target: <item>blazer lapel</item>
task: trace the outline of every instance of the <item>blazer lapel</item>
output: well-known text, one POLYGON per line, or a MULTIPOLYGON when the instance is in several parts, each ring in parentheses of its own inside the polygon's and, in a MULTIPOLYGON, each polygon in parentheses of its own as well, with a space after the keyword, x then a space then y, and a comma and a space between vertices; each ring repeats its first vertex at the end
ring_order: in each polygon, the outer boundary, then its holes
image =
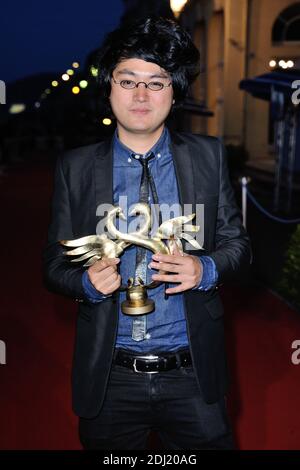
POLYGON ((176 132, 170 131, 171 141, 171 150, 173 157, 176 175, 178 186, 180 203, 182 207, 186 204, 192 205, 193 209, 195 204, 195 190, 193 170, 192 160, 190 152, 188 146, 176 132))
MULTIPOLYGON (((183 215, 189 215, 195 211, 195 189, 193 168, 192 159, 188 146, 178 134, 170 130, 171 142, 171 150, 174 162, 175 171, 178 185, 179 197, 183 215)), ((187 242, 183 240, 184 249, 186 249, 187 242)), ((195 217, 191 223, 195 225, 195 217)))
POLYGON ((99 211, 99 206, 106 204, 113 204, 113 163, 112 142, 111 138, 99 144, 98 151, 95 158, 95 166, 94 170, 95 182, 95 210, 96 224, 102 219, 105 215, 103 211, 99 211))

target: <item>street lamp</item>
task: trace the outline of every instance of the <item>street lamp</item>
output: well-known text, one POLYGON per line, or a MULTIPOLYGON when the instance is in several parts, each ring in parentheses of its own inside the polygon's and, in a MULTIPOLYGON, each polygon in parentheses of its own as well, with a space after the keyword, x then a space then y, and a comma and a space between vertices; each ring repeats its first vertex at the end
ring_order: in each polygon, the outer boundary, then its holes
POLYGON ((93 77, 97 77, 98 75, 98 68, 93 65, 91 65, 90 70, 90 72, 93 77))
POLYGON ((112 123, 111 119, 109 118, 104 118, 102 121, 103 124, 107 126, 111 125, 112 123))
POLYGON ((10 106, 9 111, 10 114, 18 114, 26 110, 26 105, 22 103, 15 103, 10 106))
POLYGON ((170 5, 176 18, 178 18, 183 8, 187 2, 187 0, 170 0, 170 5))

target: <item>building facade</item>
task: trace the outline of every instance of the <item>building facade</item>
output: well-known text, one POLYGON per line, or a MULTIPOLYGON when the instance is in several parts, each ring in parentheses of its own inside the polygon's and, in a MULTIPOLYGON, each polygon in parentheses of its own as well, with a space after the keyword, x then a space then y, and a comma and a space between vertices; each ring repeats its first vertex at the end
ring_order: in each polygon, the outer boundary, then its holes
POLYGON ((254 98, 238 88, 242 79, 255 77, 277 68, 300 68, 300 3, 289 0, 189 0, 180 16, 180 22, 190 33, 201 53, 201 72, 193 88, 193 96, 214 112, 214 116, 208 119, 200 116, 190 116, 190 127, 192 131, 219 136, 228 144, 244 146, 249 156, 249 161, 255 166, 273 170, 274 164, 274 153, 270 131, 269 102, 254 98))

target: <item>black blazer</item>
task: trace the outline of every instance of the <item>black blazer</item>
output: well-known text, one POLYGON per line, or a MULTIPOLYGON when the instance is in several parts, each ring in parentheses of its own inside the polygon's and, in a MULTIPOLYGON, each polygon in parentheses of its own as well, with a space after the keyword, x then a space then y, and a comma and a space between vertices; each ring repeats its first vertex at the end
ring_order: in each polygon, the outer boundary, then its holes
MULTIPOLYGON (((50 289, 71 297, 79 302, 72 374, 73 408, 77 415, 88 418, 96 416, 101 409, 111 367, 118 325, 118 294, 98 304, 89 303, 84 294, 81 279, 84 268, 72 265, 63 255, 64 248, 57 241, 64 239, 72 239, 96 233, 96 226, 99 221, 96 211, 97 205, 105 203, 113 203, 113 172, 112 139, 66 152, 57 162, 52 207, 52 216, 48 236, 48 243, 44 252, 44 278, 50 289)), ((251 261, 251 251, 248 237, 243 227, 230 182, 222 145, 217 138, 171 132, 171 144, 181 204, 204 204, 205 229, 204 244, 205 251, 191 251, 196 255, 209 254, 215 261, 219 276, 219 284, 239 276, 241 272, 251 261)), ((189 290, 184 293, 188 334, 192 358, 198 381, 207 402, 213 403, 226 393, 228 382, 224 342, 223 309, 217 288, 206 292, 189 290)))

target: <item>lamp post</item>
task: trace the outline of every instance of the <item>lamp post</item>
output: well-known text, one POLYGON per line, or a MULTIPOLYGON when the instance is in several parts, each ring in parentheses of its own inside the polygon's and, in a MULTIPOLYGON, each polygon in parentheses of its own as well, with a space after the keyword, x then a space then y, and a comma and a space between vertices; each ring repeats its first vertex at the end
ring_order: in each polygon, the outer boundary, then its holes
POLYGON ((183 8, 187 2, 187 0, 170 0, 170 6, 176 18, 178 18, 183 8))

